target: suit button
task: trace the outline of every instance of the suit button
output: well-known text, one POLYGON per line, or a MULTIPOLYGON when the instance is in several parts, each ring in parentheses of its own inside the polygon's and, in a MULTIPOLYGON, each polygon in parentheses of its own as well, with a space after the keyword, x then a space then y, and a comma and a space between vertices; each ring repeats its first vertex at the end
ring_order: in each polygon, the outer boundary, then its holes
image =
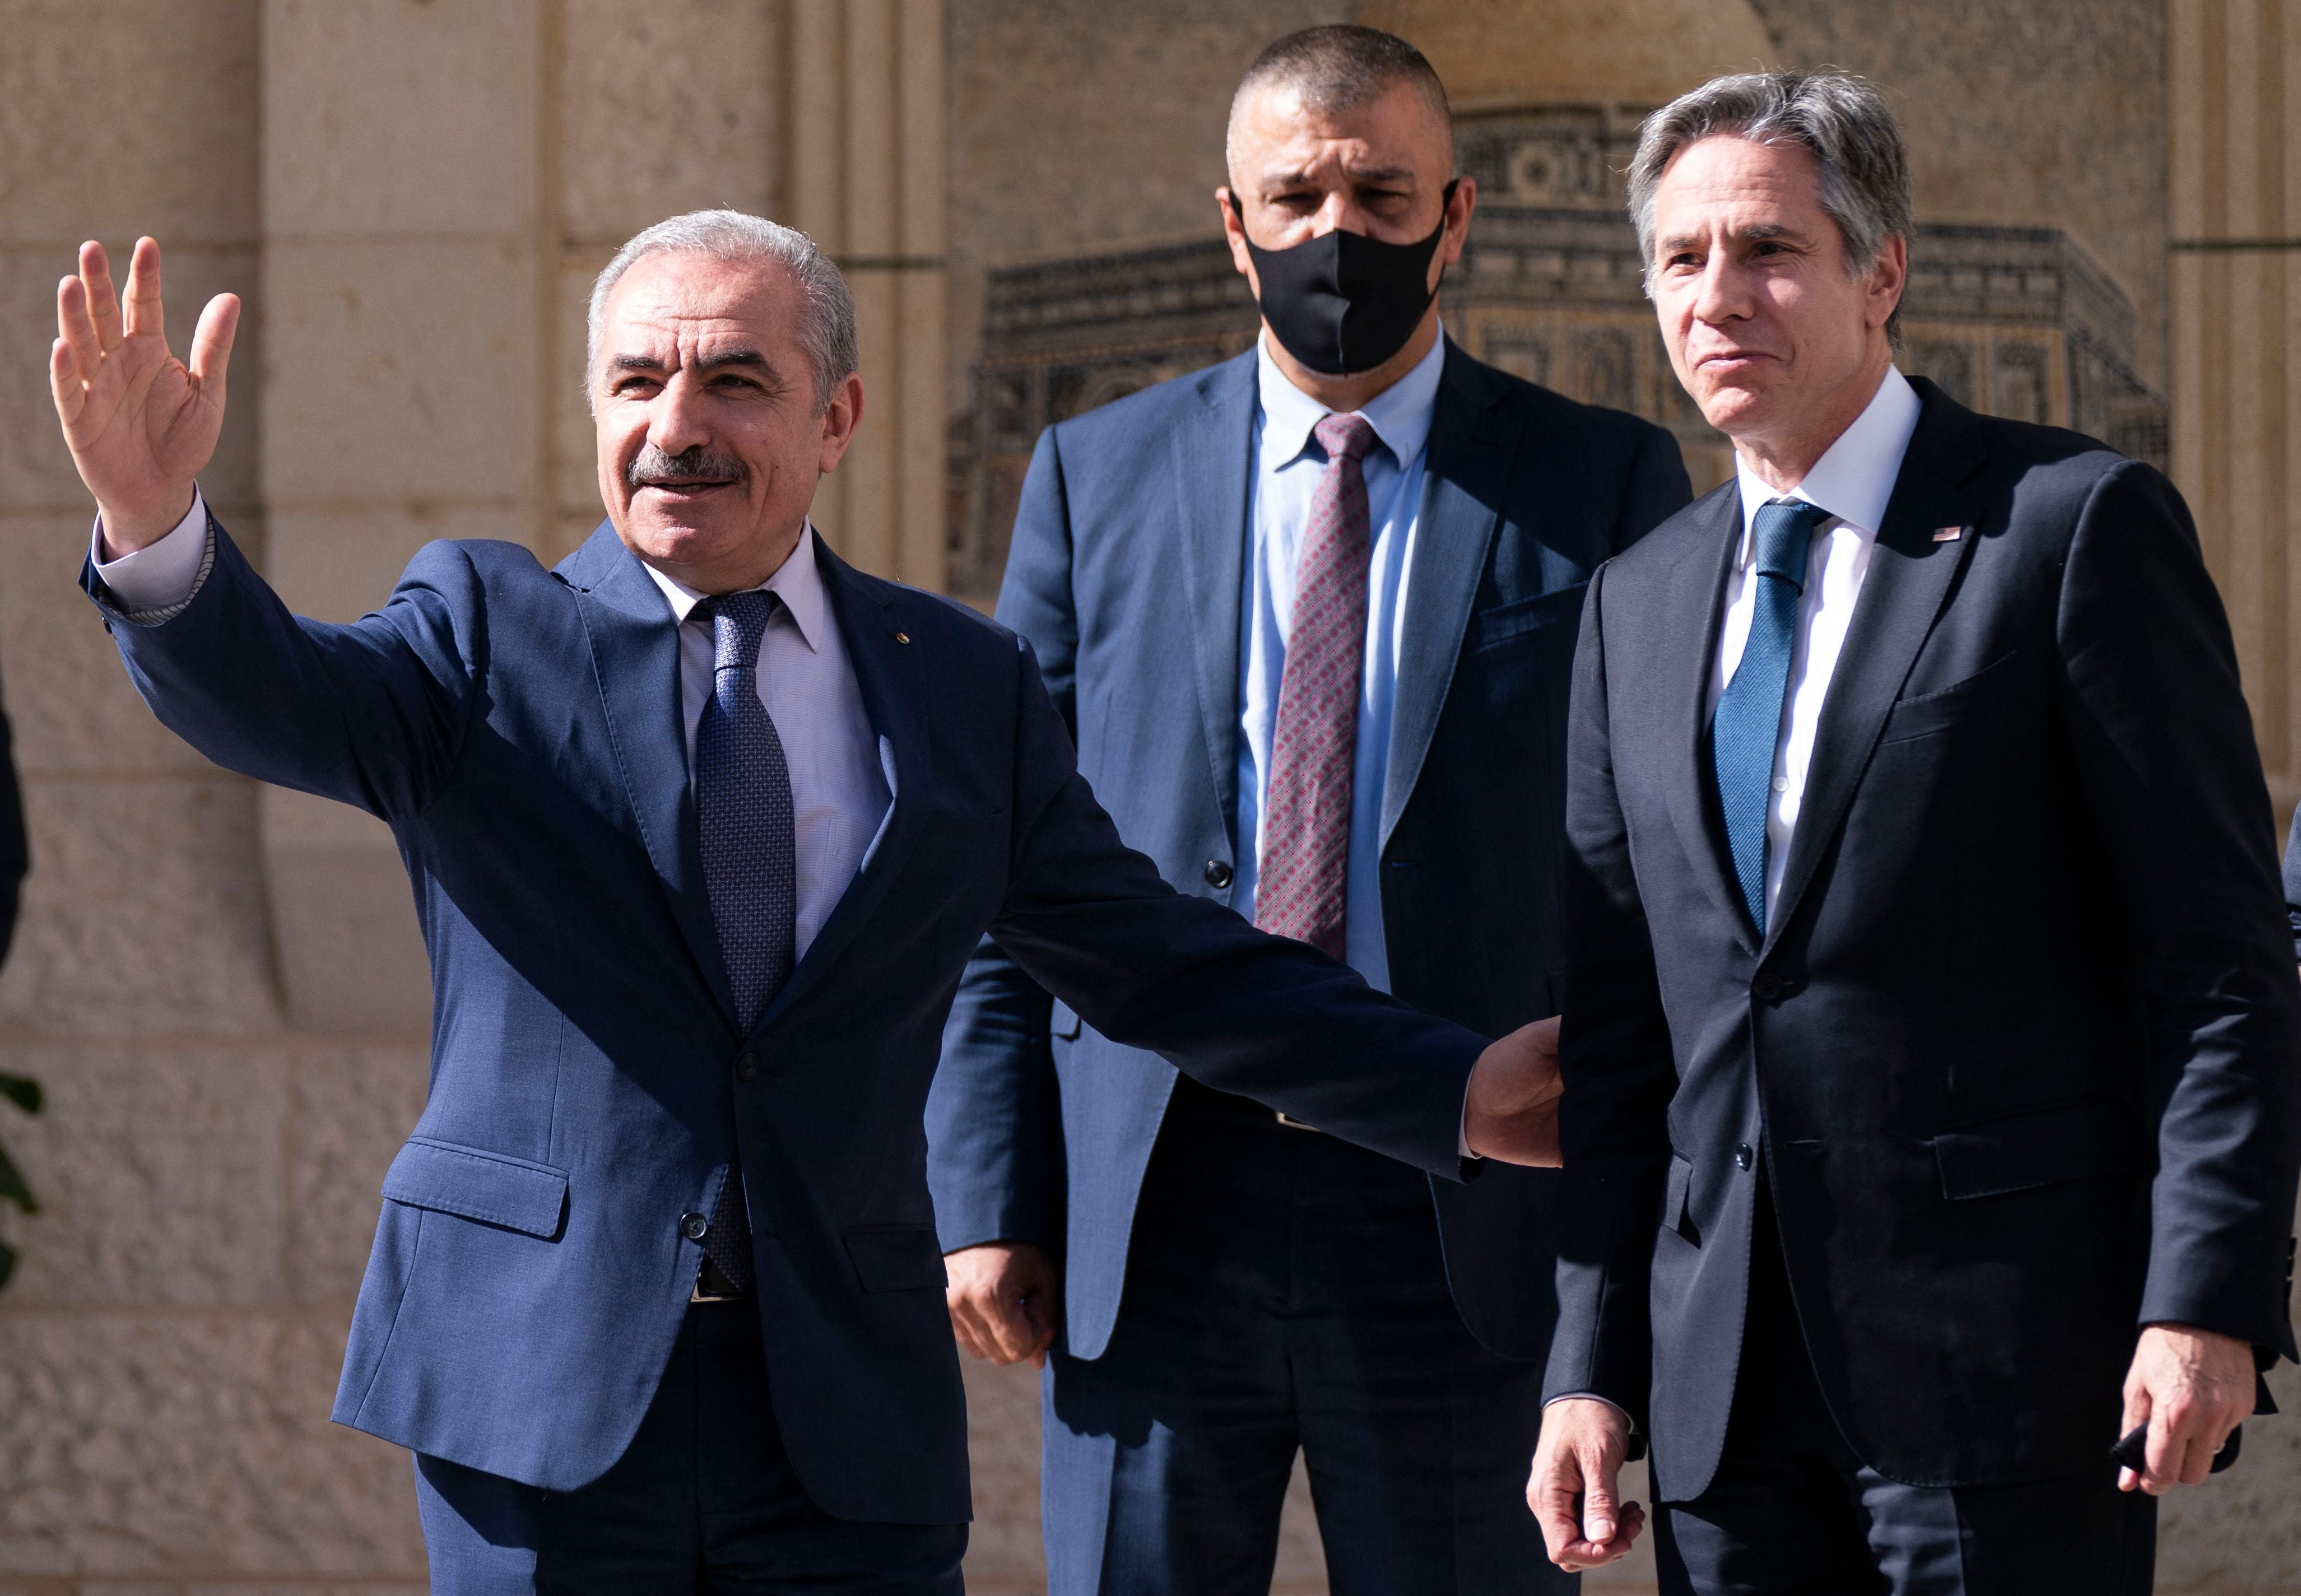
POLYGON ((747 1082, 757 1080, 763 1067, 757 1053, 747 1051, 739 1056, 735 1065, 735 1072, 739 1079, 747 1082))
POLYGON ((680 1233, 690 1241, 701 1241, 709 1230, 709 1221, 702 1213, 694 1211, 690 1211, 682 1215, 679 1221, 680 1233))
POLYGON ((1780 979, 1770 972, 1760 973, 1753 982, 1752 989, 1754 995, 1761 1000, 1771 1001, 1782 995, 1783 984, 1780 979))
POLYGON ((1735 1161, 1737 1167, 1745 1171, 1751 1170, 1754 1161, 1753 1149, 1747 1142, 1738 1145, 1735 1154, 1735 1161))
POLYGON ((1232 865, 1221 859, 1209 859, 1204 867, 1203 875, 1208 884, 1218 890, 1226 889, 1233 883, 1234 873, 1232 865))

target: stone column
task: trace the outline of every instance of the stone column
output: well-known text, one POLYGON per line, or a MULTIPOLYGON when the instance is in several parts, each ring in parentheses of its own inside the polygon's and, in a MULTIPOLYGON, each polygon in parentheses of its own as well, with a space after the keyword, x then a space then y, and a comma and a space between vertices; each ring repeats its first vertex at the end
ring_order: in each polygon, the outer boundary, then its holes
POLYGON ((2288 532, 2301 478, 2289 464, 2301 411, 2293 313, 2301 308, 2301 0, 2172 0, 2168 10, 2171 105, 2171 472, 2196 514, 2207 558, 2228 606, 2264 764, 2281 813, 2301 795, 2293 623, 2301 574, 2288 556, 2288 532))
POLYGON ((866 391, 865 417, 853 450, 817 497, 816 522, 843 555, 868 571, 937 589, 944 584, 945 429, 944 21, 941 0, 795 0, 792 9, 791 220, 839 260, 855 294, 866 391))

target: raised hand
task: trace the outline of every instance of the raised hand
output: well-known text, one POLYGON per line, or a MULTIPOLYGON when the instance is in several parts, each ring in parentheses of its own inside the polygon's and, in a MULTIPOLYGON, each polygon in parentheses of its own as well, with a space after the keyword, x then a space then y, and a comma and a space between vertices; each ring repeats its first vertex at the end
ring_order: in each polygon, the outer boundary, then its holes
POLYGON ((191 507, 194 480, 213 455, 225 409, 225 376, 240 310, 238 297, 225 293, 208 302, 195 330, 188 367, 172 355, 164 337, 159 247, 149 237, 138 239, 132 255, 124 311, 116 297, 106 252, 94 240, 80 246, 78 274, 63 279, 57 295, 59 336, 51 350, 51 380, 56 407, 80 477, 99 504, 106 547, 114 558, 158 540, 178 523, 191 507))
POLYGON ((1558 1064, 1559 1020, 1554 1017, 1533 1023, 1489 1046, 1477 1060, 1469 1084, 1465 1109, 1464 1137, 1471 1152, 1501 1161, 1529 1166, 1557 1166, 1560 1162, 1557 1103, 1563 1089, 1558 1064))

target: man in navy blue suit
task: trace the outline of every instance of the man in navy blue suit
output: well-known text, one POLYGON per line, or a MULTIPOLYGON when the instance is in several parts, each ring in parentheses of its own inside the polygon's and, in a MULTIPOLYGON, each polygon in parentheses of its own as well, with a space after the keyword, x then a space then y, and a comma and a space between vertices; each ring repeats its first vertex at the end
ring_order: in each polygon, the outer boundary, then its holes
POLYGON ((607 522, 553 572, 506 542, 436 543, 421 551, 384 609, 348 626, 291 616, 207 512, 195 484, 220 430, 237 300, 212 301, 181 364, 163 338, 157 245, 138 242, 121 312, 97 245, 62 284, 51 378, 67 439, 101 512, 83 578, 144 697, 164 723, 227 767, 358 805, 391 823, 408 866, 435 976, 433 1081, 423 1119, 385 1179, 383 1216, 352 1328, 335 1416, 413 1450, 435 1590, 459 1592, 841 1589, 955 1592, 968 1510, 965 1416, 926 1177, 922 1113, 964 961, 985 931, 1096 1027, 1163 1051, 1207 1080, 1445 1174, 1467 1154, 1533 1160, 1554 1149, 1554 1072, 1533 1033, 1498 1045, 1391 1002, 1336 961, 1166 887, 1094 803, 1026 645, 956 606, 851 571, 807 526, 817 478, 839 464, 862 410, 851 301, 837 270, 799 233, 728 211, 678 217, 634 238, 601 275, 591 302, 590 379, 607 522))
MULTIPOLYGON (((1563 737, 1577 618, 1590 571, 1687 501, 1687 480, 1669 434, 1629 415, 1583 406, 1476 362, 1443 336, 1435 290, 1465 245, 1477 183, 1456 173, 1443 88, 1410 44, 1365 27, 1319 27, 1278 41, 1251 66, 1234 102, 1222 221, 1265 321, 1255 351, 1058 425, 1042 436, 1023 493, 998 616, 1032 642, 1092 783, 1170 882, 1345 958, 1375 985, 1477 1030, 1511 1029, 1560 1007, 1563 737)), ((974 1352, 1002 1361, 1047 1355, 1042 1509, 1054 1592, 1232 1592, 1268 1584, 1284 1491, 1298 1450, 1310 1476, 1330 1579, 1336 1592, 1475 1593, 1567 1588, 1521 1499, 1555 1306, 1552 1238, 1560 1219, 1554 1171, 1498 1170, 1465 1187, 1316 1133, 1336 1128, 1208 1089, 1079 1014, 992 942, 968 970, 930 1105, 931 1172, 958 1334, 974 1352)))

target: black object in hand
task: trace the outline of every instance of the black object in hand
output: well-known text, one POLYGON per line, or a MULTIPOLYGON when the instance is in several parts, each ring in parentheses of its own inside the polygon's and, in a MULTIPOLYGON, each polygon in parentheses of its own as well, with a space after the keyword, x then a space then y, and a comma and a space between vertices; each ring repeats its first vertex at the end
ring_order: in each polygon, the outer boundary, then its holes
MULTIPOLYGON (((2138 1474, 2145 1469, 2147 1425, 2146 1422, 2125 1434, 2112 1449, 2111 1456, 2116 1463, 2138 1474)), ((2240 1451, 2242 1425, 2233 1430, 2211 1463, 2209 1473, 2218 1474, 2224 1471, 2237 1461, 2240 1451)))

